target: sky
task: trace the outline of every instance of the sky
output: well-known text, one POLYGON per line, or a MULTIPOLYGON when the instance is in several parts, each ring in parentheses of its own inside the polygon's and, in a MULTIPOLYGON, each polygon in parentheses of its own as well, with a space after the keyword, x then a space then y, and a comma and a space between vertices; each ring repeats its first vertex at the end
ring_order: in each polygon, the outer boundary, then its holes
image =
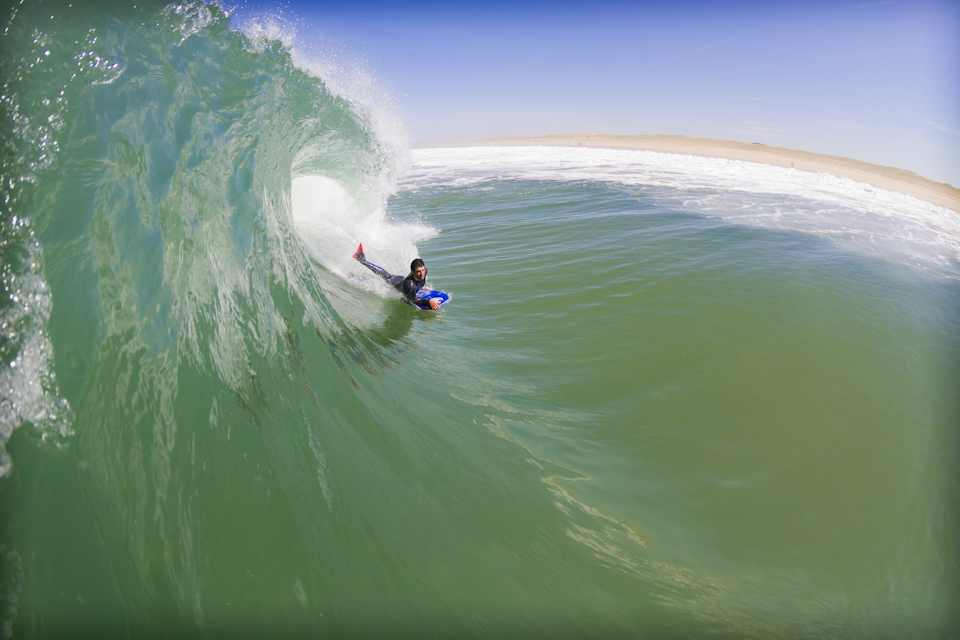
POLYGON ((760 143, 840 156, 911 170, 933 180, 960 186, 960 1, 923 0, 844 2, 711 1, 701 2, 563 2, 380 2, 366 1, 246 0, 230 14, 235 28, 254 21, 278 21, 295 34, 295 48, 342 68, 361 68, 399 115, 414 147, 499 136, 586 133, 641 135, 671 134, 760 143))

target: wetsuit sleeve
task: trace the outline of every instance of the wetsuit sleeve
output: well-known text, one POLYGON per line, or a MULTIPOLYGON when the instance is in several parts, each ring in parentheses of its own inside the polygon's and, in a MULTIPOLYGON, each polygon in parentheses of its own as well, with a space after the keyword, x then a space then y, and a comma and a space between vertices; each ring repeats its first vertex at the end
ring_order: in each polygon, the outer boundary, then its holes
MULTIPOLYGON (((426 285, 425 280, 421 281, 414 280, 413 278, 408 276, 404 281, 403 284, 402 292, 409 303, 420 308, 427 308, 418 304, 417 293, 422 290, 430 290, 430 287, 426 285)), ((421 300, 420 302, 429 306, 428 302, 421 300)))

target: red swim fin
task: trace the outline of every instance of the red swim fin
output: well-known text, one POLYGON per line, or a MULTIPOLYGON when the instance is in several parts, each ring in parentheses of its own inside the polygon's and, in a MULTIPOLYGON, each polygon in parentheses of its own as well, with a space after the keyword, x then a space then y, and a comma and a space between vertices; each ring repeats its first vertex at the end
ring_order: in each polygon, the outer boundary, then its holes
POLYGON ((362 243, 361 243, 358 248, 358 249, 353 256, 354 259, 361 260, 364 258, 364 254, 363 250, 362 243))

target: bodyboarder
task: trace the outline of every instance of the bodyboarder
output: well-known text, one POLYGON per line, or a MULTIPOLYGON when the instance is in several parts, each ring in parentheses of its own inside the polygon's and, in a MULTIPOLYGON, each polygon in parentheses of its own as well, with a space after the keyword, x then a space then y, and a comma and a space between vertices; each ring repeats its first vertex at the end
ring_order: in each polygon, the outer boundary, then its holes
MULTIPOLYGON (((380 267, 367 261, 361 244, 353 257, 362 264, 389 283, 404 295, 405 300, 411 304, 417 307, 417 293, 422 290, 427 291, 431 289, 425 282, 427 270, 422 259, 417 258, 412 261, 410 267, 410 274, 405 277, 392 274, 380 267)), ((432 310, 441 308, 438 299, 432 298, 426 301, 432 310)))

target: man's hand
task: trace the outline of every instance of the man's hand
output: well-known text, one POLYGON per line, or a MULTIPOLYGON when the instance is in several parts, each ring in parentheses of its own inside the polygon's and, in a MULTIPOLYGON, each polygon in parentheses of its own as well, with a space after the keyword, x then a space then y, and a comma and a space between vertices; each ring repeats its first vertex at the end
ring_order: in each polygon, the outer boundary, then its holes
POLYGON ((440 308, 440 304, 438 300, 435 298, 430 298, 429 301, 430 308, 434 310, 438 310, 440 308))

